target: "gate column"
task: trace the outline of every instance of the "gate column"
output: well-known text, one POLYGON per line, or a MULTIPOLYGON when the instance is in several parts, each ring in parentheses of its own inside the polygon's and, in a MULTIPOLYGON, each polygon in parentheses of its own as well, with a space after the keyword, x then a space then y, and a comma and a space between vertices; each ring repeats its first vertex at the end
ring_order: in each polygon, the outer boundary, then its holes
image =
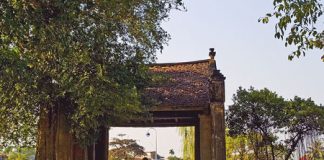
POLYGON ((220 71, 215 68, 214 67, 213 73, 211 77, 211 86, 210 90, 211 98, 210 109, 212 120, 212 152, 213 150, 212 159, 215 160, 224 160, 226 159, 225 138, 225 113, 224 109, 225 95, 225 84, 224 82, 225 78, 220 72, 220 71))
POLYGON ((212 160, 212 144, 211 146, 212 140, 212 127, 211 116, 209 115, 199 115, 199 119, 200 123, 199 127, 200 131, 200 159, 203 160, 212 160))
POLYGON ((213 160, 225 160, 226 158, 225 139, 225 127, 224 108, 223 103, 212 103, 211 106, 212 126, 212 142, 213 160))

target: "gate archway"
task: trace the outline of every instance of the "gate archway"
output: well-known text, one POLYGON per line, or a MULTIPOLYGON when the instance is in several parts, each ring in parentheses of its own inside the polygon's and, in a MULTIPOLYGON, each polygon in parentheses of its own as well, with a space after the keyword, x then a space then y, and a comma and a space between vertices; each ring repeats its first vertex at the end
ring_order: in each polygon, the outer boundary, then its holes
POLYGON ((157 83, 147 87, 145 90, 144 101, 153 101, 154 106, 149 109, 151 115, 150 118, 144 119, 130 120, 128 123, 115 125, 119 127, 164 127, 187 126, 195 126, 195 160, 225 160, 225 134, 224 105, 225 95, 224 82, 225 78, 216 67, 215 54, 214 49, 210 49, 210 59, 189 62, 171 63, 154 64, 150 66, 150 73, 161 78, 157 83))
MULTIPOLYGON (((209 53, 210 59, 189 62, 154 64, 149 66, 150 73, 163 79, 157 83, 145 88, 143 104, 154 104, 148 111, 152 115, 147 118, 137 119, 133 119, 126 123, 116 125, 111 127, 160 127, 167 126, 171 127, 180 126, 195 126, 195 160, 225 160, 225 121, 224 116, 225 86, 224 82, 225 78, 216 67, 215 54, 214 49, 211 48, 209 53)), ((47 155, 55 155, 61 160, 104 160, 108 159, 108 141, 109 137, 107 128, 102 128, 100 137, 96 143, 84 149, 73 143, 73 136, 68 132, 67 125, 61 117, 56 124, 56 128, 55 132, 48 131, 41 133, 44 139, 40 142, 52 142, 53 137, 56 140, 54 145, 50 143, 49 149, 54 147, 55 153, 51 150, 47 151, 47 144, 43 144, 40 150, 47 155)), ((41 120, 40 127, 47 127, 51 126, 48 120, 41 120)), ((64 115, 59 112, 58 115, 64 115)))

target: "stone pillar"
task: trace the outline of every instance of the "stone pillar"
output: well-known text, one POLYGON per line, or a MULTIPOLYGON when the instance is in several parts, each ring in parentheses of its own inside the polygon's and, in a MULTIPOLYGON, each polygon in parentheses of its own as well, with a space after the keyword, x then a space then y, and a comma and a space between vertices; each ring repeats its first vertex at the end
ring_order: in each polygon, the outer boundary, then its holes
POLYGON ((200 132, 200 159, 203 160, 212 160, 212 144, 211 146, 212 140, 212 127, 211 116, 209 115, 199 115, 200 125, 199 124, 200 132))
POLYGON ((218 71, 220 70, 214 70, 213 74, 211 78, 211 88, 210 92, 211 96, 210 111, 212 118, 212 142, 213 160, 224 160, 226 159, 225 138, 225 115, 224 111, 225 93, 225 82, 224 84, 225 77, 218 71))
POLYGON ((225 122, 224 107, 223 103, 212 103, 211 106, 212 126, 212 139, 213 160, 225 160, 226 158, 225 139, 225 122))

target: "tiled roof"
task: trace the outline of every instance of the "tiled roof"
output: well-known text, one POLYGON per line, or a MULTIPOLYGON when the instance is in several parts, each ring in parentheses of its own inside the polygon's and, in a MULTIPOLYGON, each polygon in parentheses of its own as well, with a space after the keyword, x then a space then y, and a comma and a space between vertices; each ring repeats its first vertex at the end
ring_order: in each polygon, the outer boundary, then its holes
POLYGON ((173 107, 182 106, 199 106, 201 107, 208 106, 210 99, 210 79, 212 72, 211 65, 214 60, 200 60, 202 61, 189 62, 177 63, 159 64, 155 64, 150 66, 150 73, 152 73, 154 83, 145 89, 145 99, 153 100, 156 106, 169 106, 173 107))

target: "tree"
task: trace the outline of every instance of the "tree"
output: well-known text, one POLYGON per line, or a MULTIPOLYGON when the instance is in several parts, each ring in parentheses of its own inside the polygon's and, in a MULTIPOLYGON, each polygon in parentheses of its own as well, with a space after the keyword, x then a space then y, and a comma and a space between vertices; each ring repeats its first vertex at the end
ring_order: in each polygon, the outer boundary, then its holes
POLYGON ((243 135, 248 136, 251 141, 253 145, 254 155, 256 159, 274 159, 275 157, 275 149, 276 145, 275 142, 277 138, 274 134, 278 128, 278 121, 282 115, 282 111, 284 107, 284 99, 268 89, 256 90, 253 87, 248 90, 243 89, 240 87, 237 92, 233 97, 233 105, 230 105, 227 114, 227 124, 230 129, 229 134, 234 136, 243 135))
MULTIPOLYGON (((269 23, 269 18, 273 17, 278 20, 275 26, 275 38, 281 39, 285 41, 285 46, 294 45, 298 48, 294 52, 288 56, 288 59, 291 60, 295 57, 305 56, 307 50, 316 48, 320 49, 324 49, 324 31, 321 26, 321 23, 318 23, 323 14, 324 9, 322 4, 320 0, 273 0, 274 12, 266 14, 266 16, 260 19, 263 23, 269 23)), ((324 55, 320 58, 324 61, 324 55)))
POLYGON ((173 156, 175 153, 173 149, 170 149, 169 152, 169 154, 173 156))
POLYGON ((167 160, 182 160, 182 159, 176 156, 175 157, 175 153, 173 149, 169 149, 171 150, 169 152, 170 156, 168 156, 167 160))
POLYGON ((274 92, 267 89, 255 90, 253 87, 248 90, 239 88, 237 92, 233 97, 234 104, 229 106, 227 114, 226 122, 230 130, 229 131, 230 136, 246 136, 252 145, 254 156, 257 159, 275 159, 284 155, 285 160, 289 159, 294 151, 298 148, 298 144, 302 142, 306 136, 316 134, 322 134, 324 130, 323 127, 324 108, 315 104, 311 99, 304 99, 297 97, 291 100, 285 100, 274 92), (277 134, 286 134, 284 140, 279 140, 277 134))
POLYGON ((296 150, 298 143, 302 141, 307 135, 318 134, 324 134, 324 108, 315 104, 316 103, 309 98, 305 99, 296 96, 291 100, 289 101, 284 112, 284 121, 282 121, 283 126, 286 130, 289 136, 285 141, 287 148, 287 152, 285 158, 287 160, 289 159, 292 153, 296 150))
POLYGON ((37 125, 51 124, 49 129, 52 134, 56 128, 55 124, 62 121, 58 118, 65 117, 69 130, 81 145, 85 146, 94 142, 98 136, 99 128, 136 116, 141 112, 140 97, 140 92, 148 78, 145 64, 155 61, 155 53, 163 48, 170 36, 161 27, 161 22, 166 19, 171 9, 178 9, 183 6, 181 0, 175 0, 155 1, 151 0, 125 1, 114 0, 110 1, 90 1, 72 0, 68 1, 54 0, 45 0, 41 1, 31 0, 5 0, 0 2, 0 137, 2 145, 35 145, 37 133, 40 144, 42 141, 41 136, 46 135, 43 126, 37 131, 37 125))
POLYGON ((183 153, 183 160, 191 160, 195 159, 195 146, 194 148, 195 140, 195 134, 194 127, 180 127, 179 129, 179 133, 182 138, 182 142, 183 148, 182 147, 183 153))
POLYGON ((146 156, 146 154, 144 151, 144 147, 143 147, 138 144, 137 144, 136 140, 130 139, 122 139, 122 135, 121 138, 113 138, 113 140, 108 144, 113 148, 109 150, 109 153, 110 159, 115 160, 119 160, 123 159, 126 160, 130 160, 134 159, 139 156, 146 156))

